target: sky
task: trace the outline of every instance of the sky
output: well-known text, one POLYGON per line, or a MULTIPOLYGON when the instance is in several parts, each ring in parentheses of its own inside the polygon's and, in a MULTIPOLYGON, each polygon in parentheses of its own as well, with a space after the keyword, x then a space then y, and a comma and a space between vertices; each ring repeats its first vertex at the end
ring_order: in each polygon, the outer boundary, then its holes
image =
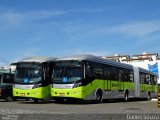
POLYGON ((130 55, 144 53, 142 52, 156 53, 160 53, 160 0, 0 0, 0 65, 9 64, 30 56, 45 56, 60 57, 68 55, 77 54, 89 54, 101 56, 108 56, 116 54, 130 55))

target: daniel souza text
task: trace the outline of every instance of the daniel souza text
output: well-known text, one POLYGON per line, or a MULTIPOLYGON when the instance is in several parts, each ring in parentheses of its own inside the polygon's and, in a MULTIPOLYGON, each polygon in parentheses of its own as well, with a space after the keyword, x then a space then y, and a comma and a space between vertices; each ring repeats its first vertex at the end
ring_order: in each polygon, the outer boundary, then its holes
POLYGON ((127 114, 127 120, 159 120, 160 118, 160 114, 127 114))

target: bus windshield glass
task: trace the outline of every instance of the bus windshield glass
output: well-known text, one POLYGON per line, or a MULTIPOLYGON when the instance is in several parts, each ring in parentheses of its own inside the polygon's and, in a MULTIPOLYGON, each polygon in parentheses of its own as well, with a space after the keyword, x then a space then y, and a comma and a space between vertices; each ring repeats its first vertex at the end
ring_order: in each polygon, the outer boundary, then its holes
POLYGON ((34 83, 41 81, 42 77, 41 65, 37 63, 20 63, 17 65, 16 72, 15 83, 29 84, 34 83))
POLYGON ((14 74, 6 73, 4 73, 3 76, 3 83, 13 83, 14 78, 14 74))
POLYGON ((66 63, 61 61, 61 63, 56 64, 55 68, 54 68, 52 77, 53 83, 58 84, 71 84, 76 82, 82 79, 81 76, 81 66, 77 61, 77 63, 76 65, 75 62, 72 61, 70 62, 67 61, 66 63), (72 64, 73 63, 74 63, 74 65, 72 64))

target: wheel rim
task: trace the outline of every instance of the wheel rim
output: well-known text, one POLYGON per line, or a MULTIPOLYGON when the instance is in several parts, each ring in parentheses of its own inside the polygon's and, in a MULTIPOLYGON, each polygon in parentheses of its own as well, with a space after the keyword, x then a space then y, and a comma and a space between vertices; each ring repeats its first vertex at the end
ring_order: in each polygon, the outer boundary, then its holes
POLYGON ((12 97, 11 96, 7 96, 5 100, 7 102, 11 102, 12 101, 12 97))
POLYGON ((102 97, 99 92, 98 94, 97 92, 96 97, 96 101, 99 103, 103 102, 102 101, 102 97))
POLYGON ((129 94, 125 93, 125 101, 128 101, 128 95, 129 94))

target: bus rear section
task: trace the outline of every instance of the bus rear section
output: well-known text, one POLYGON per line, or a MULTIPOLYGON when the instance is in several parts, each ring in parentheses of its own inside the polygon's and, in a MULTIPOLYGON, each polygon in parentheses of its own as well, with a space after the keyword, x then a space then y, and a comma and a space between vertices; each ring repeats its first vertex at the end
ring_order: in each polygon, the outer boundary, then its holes
POLYGON ((50 92, 51 76, 54 65, 54 62, 55 58, 41 57, 29 57, 31 58, 27 58, 17 63, 16 68, 15 79, 13 89, 13 96, 17 98, 27 98, 25 99, 31 98, 35 101, 33 102, 38 102, 38 100, 45 100, 50 99, 50 92))
POLYGON ((135 87, 135 92, 134 90, 135 94, 134 97, 137 98, 145 98, 149 100, 152 98, 156 98, 157 96, 157 87, 158 89, 157 82, 157 78, 156 74, 153 73, 145 69, 138 67, 134 67, 134 75, 135 83, 134 81, 135 87))

